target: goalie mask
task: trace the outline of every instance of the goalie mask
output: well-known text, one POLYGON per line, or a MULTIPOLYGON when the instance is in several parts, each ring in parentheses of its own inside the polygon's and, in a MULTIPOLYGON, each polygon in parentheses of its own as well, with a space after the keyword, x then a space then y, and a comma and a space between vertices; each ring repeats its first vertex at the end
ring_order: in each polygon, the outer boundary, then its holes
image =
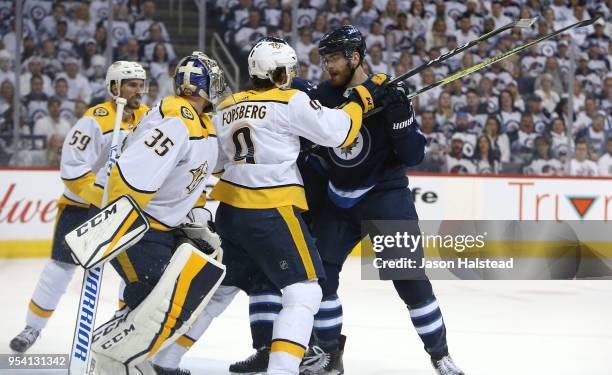
POLYGON ((297 57, 294 49, 283 40, 278 38, 266 37, 257 42, 250 52, 248 58, 248 70, 250 76, 270 80, 279 88, 286 89, 291 86, 291 79, 297 76, 297 57), (279 67, 285 70, 287 79, 283 82, 278 82, 278 78, 273 76, 279 67))
POLYGON ((182 59, 177 66, 174 76, 174 87, 176 95, 201 97, 212 103, 215 107, 231 94, 231 92, 225 80, 224 73, 215 60, 211 59, 205 54, 195 50, 192 54, 182 59))
POLYGON ((120 88, 124 80, 129 80, 136 79, 144 81, 144 89, 142 93, 144 96, 148 91, 148 83, 146 77, 146 73, 143 67, 139 63, 126 61, 117 61, 109 66, 105 79, 105 84, 108 94, 114 99, 120 96, 120 88), (117 87, 117 94, 113 93, 112 89, 113 85, 117 87))

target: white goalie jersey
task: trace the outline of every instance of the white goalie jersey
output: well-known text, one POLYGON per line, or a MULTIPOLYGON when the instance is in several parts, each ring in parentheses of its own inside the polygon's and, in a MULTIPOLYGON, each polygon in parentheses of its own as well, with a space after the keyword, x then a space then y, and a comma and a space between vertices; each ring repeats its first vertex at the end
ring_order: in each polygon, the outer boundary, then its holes
POLYGON ((206 181, 217 161, 218 149, 214 127, 209 117, 205 114, 198 116, 195 110, 187 100, 178 96, 171 96, 163 99, 160 104, 149 111, 131 134, 127 138, 121 155, 111 172, 110 179, 109 203, 124 195, 130 195, 142 209, 148 218, 153 229, 167 231, 181 224, 192 208, 204 205, 206 181))
POLYGON ((220 155, 215 172, 224 174, 211 193, 212 198, 236 207, 262 209, 293 205, 303 210, 307 209, 302 179, 296 164, 300 148, 299 137, 304 137, 317 144, 330 147, 343 147, 353 142, 359 131, 362 119, 362 109, 357 103, 350 103, 341 109, 332 109, 324 107, 317 101, 312 100, 303 92, 293 89, 284 90, 275 88, 265 91, 246 91, 234 95, 233 100, 226 100, 213 118, 219 139, 220 155))

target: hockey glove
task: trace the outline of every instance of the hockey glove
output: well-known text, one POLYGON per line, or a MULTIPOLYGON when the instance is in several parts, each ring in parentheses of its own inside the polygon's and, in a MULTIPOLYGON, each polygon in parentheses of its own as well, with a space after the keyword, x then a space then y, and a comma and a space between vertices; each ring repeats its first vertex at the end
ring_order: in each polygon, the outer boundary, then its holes
POLYGON ((385 94, 385 89, 383 85, 389 78, 386 74, 376 74, 369 78, 360 85, 354 87, 350 94, 348 99, 359 104, 362 108, 364 113, 366 113, 378 106, 382 106, 382 99, 385 94))
POLYGON ((407 96, 407 91, 403 83, 396 83, 385 86, 382 90, 380 102, 383 107, 384 107, 383 112, 387 122, 393 124, 394 128, 414 117, 412 106, 407 96))
POLYGON ((404 85, 400 84, 387 85, 385 88, 386 92, 383 98, 383 114, 386 121, 387 131, 390 136, 393 147, 398 158, 407 166, 413 166, 418 164, 423 160, 426 141, 419 129, 415 119, 414 110, 411 103, 406 94, 406 89, 404 85))
POLYGON ((181 224, 179 228, 175 229, 174 233, 177 244, 177 249, 183 243, 189 243, 204 253, 216 259, 220 262, 222 261, 223 251, 221 247, 221 239, 215 232, 213 220, 206 220, 207 216, 212 216, 208 210, 201 208, 194 208, 187 216, 186 220, 181 224), (207 215, 204 211, 209 212, 207 215))

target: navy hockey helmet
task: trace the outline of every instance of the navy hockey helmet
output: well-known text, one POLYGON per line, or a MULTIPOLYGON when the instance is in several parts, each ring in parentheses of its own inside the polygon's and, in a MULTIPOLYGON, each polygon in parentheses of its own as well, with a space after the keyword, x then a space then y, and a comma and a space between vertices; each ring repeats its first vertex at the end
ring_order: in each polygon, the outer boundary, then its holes
POLYGON ((359 30, 355 26, 347 25, 348 26, 343 26, 324 35, 319 42, 319 54, 322 56, 338 52, 342 52, 347 59, 351 58, 353 52, 358 52, 362 61, 365 55, 366 47, 365 39, 359 30))

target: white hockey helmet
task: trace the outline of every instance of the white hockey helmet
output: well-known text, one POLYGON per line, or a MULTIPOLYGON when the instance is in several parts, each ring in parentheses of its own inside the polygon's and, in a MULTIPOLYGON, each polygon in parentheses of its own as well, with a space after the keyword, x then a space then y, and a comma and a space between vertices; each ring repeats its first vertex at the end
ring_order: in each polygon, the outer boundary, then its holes
POLYGON ((256 43, 249 53, 248 60, 248 67, 249 75, 262 79, 268 79, 274 83, 278 88, 289 88, 291 84, 291 79, 297 75, 297 66, 298 62, 295 50, 286 42, 282 39, 271 37, 265 37, 256 43), (272 75, 277 68, 284 68, 288 79, 283 83, 275 82, 272 75))
POLYGON ((146 73, 143 67, 139 63, 126 61, 117 61, 112 64, 108 68, 105 80, 105 85, 109 94, 112 98, 116 98, 118 95, 113 94, 111 89, 114 84, 118 88, 120 88, 123 80, 138 79, 143 80, 145 84, 145 89, 143 94, 147 92, 147 86, 146 73))

